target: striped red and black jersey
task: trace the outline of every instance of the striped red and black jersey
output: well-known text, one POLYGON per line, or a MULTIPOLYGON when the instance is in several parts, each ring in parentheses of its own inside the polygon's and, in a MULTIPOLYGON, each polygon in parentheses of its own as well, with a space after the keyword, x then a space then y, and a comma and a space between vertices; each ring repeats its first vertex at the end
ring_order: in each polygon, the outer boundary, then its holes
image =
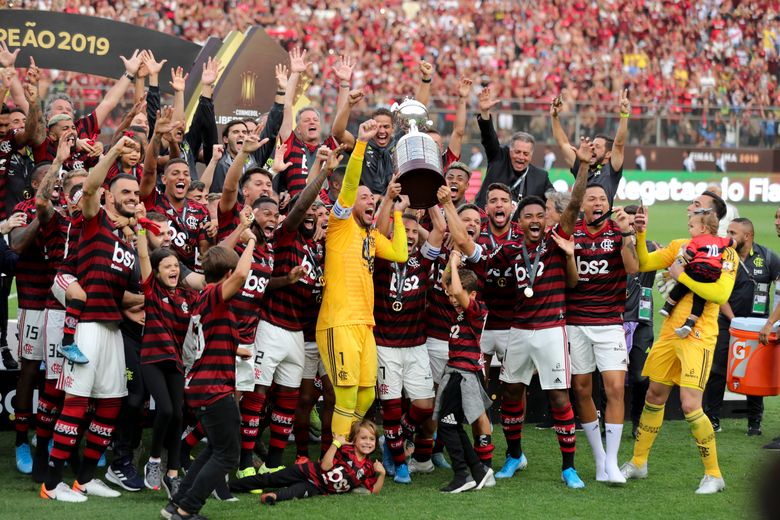
POLYGON ((125 239, 121 230, 116 229, 104 209, 101 208, 95 216, 84 220, 81 236, 77 250, 77 278, 87 297, 80 319, 81 322, 119 322, 122 318, 120 311, 123 295, 130 282, 136 260, 134 249, 125 239))
MULTIPOLYGON (((108 188, 112 180, 120 174, 125 172, 120 171, 120 164, 118 160, 117 162, 110 167, 103 184, 104 188, 108 188)), ((130 168, 130 172, 127 172, 127 174, 134 176, 140 184, 143 170, 142 164, 139 164, 130 168)))
POLYGON ((707 234, 691 238, 687 244, 685 253, 693 259, 688 263, 700 263, 705 264, 714 271, 719 271, 723 268, 722 255, 724 250, 728 247, 733 247, 733 240, 729 237, 720 237, 707 234))
POLYGON ((175 209, 165 195, 155 189, 142 201, 148 211, 155 211, 164 215, 168 218, 171 238, 171 247, 185 266, 194 271, 201 272, 200 263, 200 242, 208 239, 204 226, 210 221, 208 210, 206 206, 190 199, 185 199, 181 212, 175 209))
POLYGON ((237 201, 231 210, 224 212, 217 210, 218 227, 217 242, 221 241, 228 237, 236 228, 240 223, 240 213, 243 208, 243 204, 237 201))
MULTIPOLYGON (((485 328, 487 330, 506 330, 511 327, 517 293, 517 285, 514 273, 514 266, 506 265, 501 267, 494 265, 486 269, 484 283, 480 297, 488 308, 489 312, 485 328)), ((502 235, 492 235, 488 224, 484 224, 477 242, 482 246, 487 256, 500 246, 508 242, 513 242, 522 234, 517 223, 512 222, 508 230, 502 235)))
MULTIPOLYGON (((13 154, 24 148, 24 147, 17 144, 15 137, 16 134, 23 131, 23 129, 17 129, 7 132, 4 136, 0 136, 0 200, 5 201, 8 175, 8 169, 11 164, 11 159, 13 154)), ((0 218, 6 219, 6 207, 4 203, 0 205, 0 218)))
POLYGON ((208 285, 196 299, 193 307, 189 333, 194 338, 195 350, 198 356, 186 377, 185 384, 185 392, 188 405, 193 408, 209 405, 233 393, 235 389, 235 354, 239 344, 238 334, 234 325, 236 320, 230 302, 225 300, 222 295, 222 283, 208 285))
POLYGON ((605 325, 622 324, 626 300, 626 283, 627 277, 621 253, 623 239, 620 229, 613 220, 608 219, 601 230, 592 234, 588 230, 583 219, 577 222, 573 235, 575 246, 575 258, 578 274, 578 283, 576 287, 566 291, 566 324, 571 325, 605 325))
POLYGON ((151 364, 166 361, 174 361, 179 371, 184 373, 181 351, 190 321, 192 304, 195 299, 196 293, 186 288, 176 288, 172 290, 161 285, 153 272, 143 283, 145 320, 140 353, 142 364, 151 364))
MULTIPOLYGON (((43 226, 41 230, 45 244, 50 267, 57 273, 63 273, 75 275, 75 264, 72 260, 80 232, 80 215, 77 219, 78 233, 70 234, 73 227, 73 220, 69 215, 64 215, 58 211, 54 211, 51 217, 43 226), (66 257, 70 253, 72 270, 66 267, 66 257)), ((46 308, 54 310, 64 310, 61 304, 54 297, 50 290, 46 302, 46 308)))
POLYGON ((322 189, 319 194, 319 198, 323 203, 328 210, 330 211, 335 203, 337 199, 332 199, 326 189, 322 189))
MULTIPOLYGON (((90 157, 86 152, 77 150, 74 148, 70 156, 63 163, 61 167, 62 171, 71 171, 81 169, 87 170, 96 165, 101 157, 90 157)), ((40 145, 33 147, 33 155, 36 163, 55 160, 58 147, 58 141, 54 141, 48 136, 40 145)))
POLYGON ((97 139, 100 134, 100 127, 95 112, 91 112, 91 113, 75 121, 76 130, 79 138, 86 139, 97 139))
MULTIPOLYGON (((274 258, 273 250, 269 244, 257 244, 254 249, 251 269, 242 289, 230 300, 237 320, 236 324, 241 345, 254 343, 256 330, 260 319, 260 306, 273 270, 274 258)), ((245 245, 240 242, 236 247, 236 252, 240 255, 244 253, 245 245)))
MULTIPOLYGON (((431 278, 431 282, 427 296, 427 312, 425 316, 427 323, 426 333, 427 337, 443 341, 448 341, 452 322, 452 305, 442 286, 443 275, 449 261, 449 249, 442 247, 439 256, 433 263, 431 278)), ((487 264, 484 251, 481 246, 477 245, 471 259, 465 263, 463 267, 473 270, 481 284, 484 279, 487 264)))
POLYGON ((460 156, 454 154, 450 148, 448 147, 441 157, 442 163, 442 171, 446 172, 450 165, 455 162, 460 160, 460 156))
POLYGON ((428 258, 422 251, 417 251, 410 256, 405 264, 390 262, 379 258, 375 259, 374 286, 375 291, 374 308, 375 325, 374 332, 376 344, 385 347, 412 347, 423 345, 426 340, 426 322, 425 318, 426 295, 430 285, 430 276, 434 258, 428 258))
POLYGON ((275 230, 273 243, 274 255, 274 264, 273 277, 286 276, 294 267, 302 265, 307 273, 299 281, 268 292, 266 304, 260 310, 262 320, 290 331, 302 331, 313 315, 315 320, 322 296, 325 247, 323 243, 305 239, 297 230, 287 230, 283 224, 275 230))
POLYGON ((291 132, 290 135, 285 143, 287 147, 284 160, 292 164, 288 168, 280 173, 280 191, 287 190, 291 199, 303 190, 306 185, 309 169, 313 166, 316 156, 317 150, 322 146, 326 146, 331 149, 335 149, 338 145, 337 141, 330 135, 324 142, 313 145, 309 145, 305 143, 297 136, 295 132, 291 132))
MULTIPOLYGON (((488 260, 489 268, 505 269, 509 265, 513 266, 517 291, 512 327, 521 329, 536 330, 565 325, 566 293, 566 257, 554 241, 551 231, 547 231, 536 245, 526 245, 528 254, 528 262, 532 270, 537 257, 539 257, 531 296, 526 296, 525 289, 529 288, 529 276, 522 252, 523 236, 519 236, 517 241, 505 244, 492 254, 488 260)), ((569 235, 556 225, 555 229, 560 237, 568 239, 569 235)))
POLYGON ((458 313, 452 307, 450 314, 452 318, 448 344, 448 366, 466 371, 475 372, 480 371, 484 365, 484 360, 480 346, 481 338, 488 315, 488 309, 484 303, 472 298, 467 308, 458 313))
MULTIPOLYGON (((316 326, 320 308, 323 288, 322 284, 317 284, 312 294, 312 299, 304 311, 304 326, 303 330, 305 342, 316 342, 316 326)), ((319 241, 313 243, 313 250, 318 254, 317 258, 322 258, 322 265, 324 265, 324 237, 319 241)))
MULTIPOLYGON (((15 270, 18 302, 19 308, 34 310, 41 310, 45 308, 46 300, 54 278, 55 272, 50 263, 45 239, 43 233, 39 230, 33 242, 19 255, 15 270)), ((26 223, 18 229, 25 228, 33 223, 36 219, 37 212, 35 198, 17 204, 11 214, 23 213, 26 218, 26 223)))
POLYGON ((337 450, 333 461, 333 467, 327 471, 323 470, 318 463, 309 462, 304 467, 304 471, 307 475, 309 482, 316 486, 324 494, 335 494, 349 492, 362 486, 370 491, 374 489, 378 476, 373 466, 373 461, 368 457, 358 461, 353 445, 344 445, 337 450))

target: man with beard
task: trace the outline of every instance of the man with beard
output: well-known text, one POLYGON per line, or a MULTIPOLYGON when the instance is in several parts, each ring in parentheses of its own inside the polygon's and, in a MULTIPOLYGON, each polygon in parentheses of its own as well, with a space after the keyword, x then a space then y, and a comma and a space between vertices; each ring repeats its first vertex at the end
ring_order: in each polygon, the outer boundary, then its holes
MULTIPOLYGON (((585 190, 587 168, 582 166, 572 191, 572 199, 564 211, 559 224, 550 231, 544 230, 545 214, 544 200, 537 197, 526 197, 520 200, 518 207, 519 224, 522 235, 517 241, 503 245, 488 262, 489 268, 513 266, 517 295, 508 343, 501 369, 500 379, 503 384, 502 423, 512 426, 513 434, 507 444, 507 462, 501 470, 508 476, 528 464, 521 448, 522 426, 524 418, 525 391, 535 371, 539 373, 540 386, 547 394, 562 457, 562 479, 569 489, 585 487, 573 466, 576 446, 574 414, 569 399, 569 359, 565 328, 565 289, 576 284, 576 270, 573 245, 567 240, 574 230, 585 190)), ((576 155, 587 159, 592 151, 591 142, 583 138, 576 155)))
POLYGON ((376 344, 371 330, 375 324, 373 313, 374 303, 373 271, 376 257, 397 262, 406 262, 408 257, 405 230, 400 212, 395 211, 392 242, 373 228, 375 204, 370 188, 358 185, 368 142, 377 137, 381 124, 373 119, 360 124, 359 135, 348 164, 341 192, 329 218, 326 240, 325 288, 317 325, 317 343, 329 377, 333 383, 336 400, 332 427, 334 435, 347 436, 353 422, 362 419, 374 400, 377 374, 377 361, 376 344))
POLYGON ((162 178, 164 193, 160 194, 156 187, 157 179, 156 159, 159 153, 162 136, 172 131, 181 123, 172 121, 173 109, 164 107, 158 116, 153 136, 147 147, 140 189, 141 199, 148 211, 154 211, 168 216, 171 233, 172 247, 182 264, 192 270, 197 270, 200 263, 199 257, 210 245, 209 237, 205 226, 210 222, 208 210, 205 206, 185 197, 191 181, 188 163, 183 159, 173 159, 166 164, 162 178))
POLYGON ((548 172, 536 167, 530 163, 533 153, 535 140, 530 134, 523 132, 518 132, 512 135, 508 145, 500 145, 494 128, 490 110, 501 101, 492 99, 491 87, 487 87, 479 93, 479 103, 480 113, 477 119, 488 163, 486 176, 475 202, 482 208, 485 204, 488 187, 494 183, 502 183, 510 186, 514 201, 527 196, 536 196, 544 199, 545 193, 553 187, 549 179, 548 172))
POLYGON ((270 446, 263 468, 275 468, 281 465, 283 453, 293 424, 305 362, 304 328, 309 318, 308 309, 312 307, 311 302, 323 284, 322 262, 316 253, 316 245, 313 240, 318 225, 313 204, 329 172, 338 162, 337 153, 321 146, 312 172, 317 175, 302 191, 287 217, 273 233, 274 254, 273 279, 269 286, 265 305, 260 308, 260 318, 253 344, 254 374, 252 391, 244 393, 240 404, 241 418, 241 456, 239 462, 239 477, 252 476, 255 471, 252 461, 252 453, 258 432, 259 417, 264 406, 269 388, 275 383, 274 403, 271 413, 271 433, 270 446))
POLYGON ((62 169, 66 171, 77 169, 88 169, 96 164, 102 152, 102 144, 78 138, 77 128, 71 116, 63 113, 54 116, 48 120, 46 139, 39 145, 33 148, 33 156, 36 163, 52 161, 56 155, 60 137, 68 132, 68 139, 71 149, 71 154, 63 164, 62 169))
MULTIPOLYGON (((631 108, 627 90, 622 90, 619 99, 619 107, 620 119, 614 139, 601 134, 597 135, 592 139, 594 150, 592 157, 588 161, 589 167, 588 184, 598 184, 603 186, 608 196, 610 206, 612 205, 622 174, 624 159, 624 149, 628 133, 628 120, 630 116, 631 108)), ((550 108, 553 135, 562 153, 564 162, 571 168, 571 172, 576 177, 579 167, 578 159, 569 143, 568 139, 559 119, 563 103, 562 96, 558 96, 552 102, 550 108)))
POLYGON ((614 219, 608 218, 609 204, 607 194, 602 185, 591 185, 586 188, 582 208, 582 217, 576 224, 573 234, 578 282, 566 295, 567 323, 574 391, 579 418, 591 447, 596 467, 596 480, 616 485, 626 484, 618 466, 618 455, 625 411, 624 394, 628 358, 623 321, 626 298, 626 277, 638 273, 638 262, 628 215, 620 208, 615 208, 614 219), (607 399, 605 418, 606 452, 602 443, 600 425, 592 396, 593 374, 598 367, 607 399))
POLYGON ((465 163, 457 162, 452 162, 446 170, 444 176, 446 185, 450 190, 453 204, 457 208, 468 202, 465 199, 465 195, 468 188, 471 175, 471 171, 465 163))
POLYGON ((66 393, 63 409, 54 428, 54 440, 49 468, 40 492, 42 498, 73 502, 85 502, 88 495, 114 497, 120 495, 94 476, 98 460, 110 442, 123 397, 127 394, 123 344, 118 325, 121 318, 122 299, 135 263, 133 247, 121 231, 117 230, 109 217, 109 213, 128 218, 133 217, 139 201, 139 187, 136 178, 122 174, 114 179, 106 196, 106 208, 100 207, 100 189, 110 166, 130 145, 129 138, 123 137, 90 172, 83 186, 83 229, 77 256, 77 276, 87 298, 76 332, 76 341, 91 363, 80 365, 66 363, 57 386, 66 393), (90 397, 95 400, 95 413, 85 434, 86 444, 76 480, 72 488, 61 481, 64 465, 75 445, 80 424, 85 418, 90 397))
MULTIPOLYGON (((780 258, 772 251, 754 241, 754 225, 748 218, 735 218, 728 224, 727 233, 735 242, 735 247, 740 263, 733 291, 727 303, 721 306, 718 318, 718 333, 710 376, 705 387, 705 405, 704 410, 712 423, 716 433, 721 431, 720 422, 720 411, 726 386, 726 376, 730 335, 729 330, 732 320, 736 317, 770 318, 769 299, 771 284, 780 278, 780 258)), ((747 396, 748 420, 747 434, 751 436, 762 435, 761 424, 763 412, 763 398, 759 396, 747 396)))
MULTIPOLYGON (((313 167, 319 147, 325 146, 331 149, 337 148, 338 144, 332 135, 321 141, 322 124, 320 111, 311 106, 300 108, 295 117, 296 126, 294 130, 290 125, 283 125, 279 132, 280 141, 286 146, 284 161, 290 164, 284 171, 280 172, 277 186, 277 192, 287 191, 290 197, 294 197, 304 189, 309 172, 313 167)), ((291 74, 288 89, 294 93, 297 89, 300 76, 311 64, 305 62, 306 52, 293 49, 290 54, 291 62, 291 74)), ((354 60, 342 56, 334 68, 334 72, 341 85, 346 84, 346 88, 339 88, 339 97, 341 101, 347 95, 354 65, 354 60)))

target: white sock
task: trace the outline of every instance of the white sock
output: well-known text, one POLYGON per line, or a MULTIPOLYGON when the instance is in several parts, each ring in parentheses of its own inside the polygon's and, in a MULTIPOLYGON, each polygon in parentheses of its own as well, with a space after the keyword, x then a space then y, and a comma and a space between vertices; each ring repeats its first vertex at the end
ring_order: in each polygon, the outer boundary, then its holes
POLYGON ((606 455, 602 443, 599 420, 587 423, 582 422, 582 426, 592 450, 596 468, 596 480, 599 481, 607 480, 607 476, 605 472, 605 463, 606 455))
POLYGON ((150 456, 149 458, 149 462, 154 463, 161 463, 161 458, 159 457, 152 457, 150 456))
POLYGON ((605 423, 606 437, 606 459, 605 468, 610 482, 614 482, 623 483, 625 480, 620 472, 618 464, 618 455, 623 428, 623 424, 613 424, 605 423))

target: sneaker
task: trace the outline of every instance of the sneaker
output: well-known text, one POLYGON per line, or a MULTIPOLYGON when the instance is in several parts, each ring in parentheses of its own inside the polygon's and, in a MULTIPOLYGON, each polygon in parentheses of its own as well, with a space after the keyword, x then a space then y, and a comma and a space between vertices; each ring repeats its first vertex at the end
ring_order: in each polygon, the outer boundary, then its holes
POLYGON ((276 504, 276 495, 273 493, 266 493, 261 496, 260 500, 262 504, 273 506, 276 504))
POLYGON ((719 418, 715 417, 710 418, 710 419, 713 429, 715 433, 719 433, 723 431, 720 423, 719 418))
POLYGON ((435 467, 443 469, 452 469, 451 465, 446 459, 443 452, 432 453, 432 461, 435 467))
POLYGON ((412 482, 408 466, 404 463, 399 465, 395 467, 395 471, 394 482, 401 484, 409 484, 412 482))
POLYGON ((227 483, 227 475, 225 480, 220 479, 212 493, 213 497, 220 501, 229 502, 236 502, 240 500, 230 493, 227 483))
POLYGON ((664 317, 668 318, 670 314, 670 310, 667 309, 667 307, 673 308, 673 306, 667 302, 664 305, 659 311, 659 314, 664 317))
POLYGON ((496 484, 495 475, 493 469, 482 465, 477 473, 472 473, 473 478, 477 484, 474 490, 480 490, 487 487, 494 487, 496 484))
POLYGON ((687 323, 682 326, 678 328, 675 329, 675 333, 679 338, 683 338, 683 339, 688 337, 692 331, 692 327, 687 324, 687 323))
POLYGON ((447 485, 441 488, 440 491, 444 493, 454 494, 463 492, 476 488, 477 484, 471 475, 455 475, 452 481, 447 485))
POLYGON ((112 489, 99 479, 95 478, 84 484, 80 484, 76 481, 74 481, 73 488, 74 490, 82 493, 88 496, 93 496, 107 498, 116 498, 122 495, 120 492, 112 489))
POLYGON ((23 474, 31 474, 33 469, 33 461, 29 443, 25 443, 15 447, 16 461, 16 466, 18 471, 23 474))
POLYGON ((39 496, 44 499, 75 503, 83 502, 87 501, 87 496, 78 491, 73 490, 63 482, 61 482, 54 488, 56 489, 50 491, 46 489, 45 484, 42 483, 39 496))
POLYGON ((514 458, 508 455, 505 463, 501 469, 495 474, 495 478, 500 479, 510 478, 518 471, 525 470, 528 464, 527 459, 523 452, 519 458, 514 458))
POLYGON ((747 435, 750 436, 761 436, 762 432, 760 423, 756 422, 749 422, 747 431, 747 435))
POLYGON ((772 451, 776 451, 780 450, 780 439, 771 442, 767 444, 762 447, 763 449, 772 451))
POLYGON ((648 477, 648 472, 647 463, 638 468, 632 461, 628 461, 621 466, 620 470, 623 475, 627 480, 632 479, 644 479, 648 477))
POLYGON ((177 476, 173 477, 164 474, 161 480, 161 484, 164 489, 170 500, 178 493, 179 488, 181 484, 181 478, 177 476))
MULTIPOLYGON (((244 469, 245 470, 238 469, 236 473, 237 478, 241 479, 241 478, 253 476, 258 475, 258 471, 255 467, 251 466, 244 469)), ((252 489, 249 493, 256 494, 262 494, 263 490, 261 489, 252 489)), ((264 471, 268 473, 273 471, 264 471)), ((261 466, 262 469, 265 466, 261 466)), ((276 471, 276 469, 273 470, 276 471)))
POLYGON ((174 514, 177 514, 179 508, 170 500, 168 503, 160 512, 161 517, 166 520, 170 520, 174 514))
POLYGON ((383 455, 383 459, 382 463, 386 471, 387 476, 394 477, 396 473, 396 469, 394 461, 392 455, 388 446, 384 435, 379 438, 380 445, 382 449, 383 455))
POLYGON ((726 486, 723 478, 715 477, 711 475, 704 475, 700 482, 699 486, 695 493, 698 494, 714 494, 724 490, 726 486))
POLYGON ((435 470, 435 466, 432 460, 430 460, 423 462, 418 461, 411 457, 408 463, 409 473, 431 473, 435 470))
POLYGON ((76 364, 85 364, 89 363, 89 359, 83 354, 77 345, 75 343, 68 345, 59 345, 56 350, 67 360, 76 364))
POLYGON ((0 350, 0 355, 2 358, 2 362, 5 369, 11 370, 15 370, 19 368, 19 364, 14 358, 12 353, 10 349, 6 346, 0 350))
POLYGON ((153 490, 159 490, 161 483, 161 463, 149 461, 144 466, 144 483, 147 488, 153 490))
POLYGON ((580 489, 585 487, 585 485, 578 475, 576 471, 572 466, 563 471, 561 478, 568 488, 575 489, 580 489))
POLYGON ((138 473, 130 459, 114 461, 105 474, 105 479, 129 492, 135 492, 139 491, 145 487, 144 479, 138 473))

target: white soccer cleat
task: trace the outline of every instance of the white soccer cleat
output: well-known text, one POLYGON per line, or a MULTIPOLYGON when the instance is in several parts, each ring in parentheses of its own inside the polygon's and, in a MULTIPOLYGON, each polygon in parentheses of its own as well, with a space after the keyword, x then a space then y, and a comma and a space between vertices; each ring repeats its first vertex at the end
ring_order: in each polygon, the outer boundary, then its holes
POLYGON ((633 462, 629 461, 621 465, 620 471, 625 479, 643 479, 647 478, 648 474, 647 463, 638 468, 633 462))
POLYGON ((704 475, 700 482, 698 489, 696 490, 696 494, 714 494, 722 491, 726 488, 725 482, 723 478, 715 477, 711 475, 704 475))
POLYGON ((93 496, 107 498, 116 498, 122 495, 120 492, 112 489, 99 479, 95 478, 84 484, 79 484, 78 482, 74 482, 73 487, 74 491, 80 492, 88 496, 93 496))
POLYGON ((67 484, 60 482, 54 489, 50 491, 45 488, 45 484, 41 484, 40 497, 49 500, 56 500, 64 502, 76 503, 85 502, 87 501, 87 496, 70 488, 67 484))
POLYGON ((434 471, 435 467, 431 459, 425 462, 420 462, 411 457, 408 464, 409 473, 431 473, 434 471))

